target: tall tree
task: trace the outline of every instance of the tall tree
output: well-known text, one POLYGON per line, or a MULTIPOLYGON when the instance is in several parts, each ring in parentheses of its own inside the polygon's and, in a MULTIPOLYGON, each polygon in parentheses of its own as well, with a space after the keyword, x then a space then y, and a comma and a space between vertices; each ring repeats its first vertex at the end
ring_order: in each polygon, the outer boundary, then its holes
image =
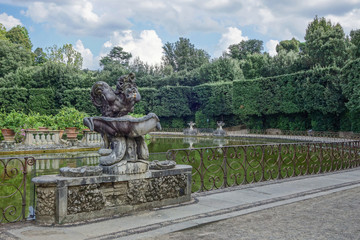
POLYGON ((263 41, 254 39, 253 39, 245 41, 243 39, 240 43, 231 45, 228 47, 229 51, 228 55, 232 58, 240 60, 242 60, 246 58, 248 54, 256 54, 254 53, 260 54, 263 49, 263 41))
POLYGON ((309 24, 307 28, 305 37, 306 43, 304 51, 306 55, 308 55, 310 67, 317 65, 324 66, 334 65, 341 67, 344 63, 346 59, 346 48, 345 35, 343 29, 339 23, 333 25, 330 20, 328 22, 324 17, 320 18, 316 16, 313 21, 309 24))
POLYGON ((291 51, 298 52, 300 51, 300 41, 299 41, 294 38, 290 39, 292 40, 284 40, 279 43, 276 47, 276 49, 277 53, 278 53, 283 50, 287 52, 291 51))
POLYGON ((7 39, 6 36, 6 29, 4 25, 0 23, 0 39, 4 40, 7 39))
POLYGON ((189 39, 185 38, 179 38, 178 42, 172 43, 167 42, 163 47, 164 52, 163 61, 164 65, 170 65, 176 73, 183 70, 190 71, 203 65, 209 62, 210 55, 204 50, 200 49, 196 49, 193 44, 191 44, 189 39))
POLYGON ((47 55, 43 50, 42 48, 36 48, 36 50, 34 52, 34 61, 35 65, 39 65, 44 64, 47 60, 47 55))
POLYGON ((66 44, 59 48, 55 45, 51 47, 46 48, 46 49, 48 53, 46 54, 47 58, 48 61, 58 63, 62 63, 68 66, 71 66, 81 70, 83 59, 80 53, 75 50, 72 45, 73 44, 66 44))
POLYGON ((351 42, 354 46, 352 51, 355 58, 359 58, 360 56, 360 29, 356 29, 358 30, 353 30, 350 32, 351 42))
POLYGON ((1 40, 0 38, 0 77, 2 77, 12 72, 15 72, 16 69, 20 67, 30 66, 32 63, 32 59, 31 52, 27 50, 22 46, 18 44, 14 44, 10 42, 7 40, 1 40))
POLYGON ((26 28, 19 25, 16 25, 18 26, 12 28, 8 31, 6 33, 6 37, 9 41, 13 43, 22 45, 26 49, 31 51, 32 45, 31 41, 30 40, 28 32, 26 28))
POLYGON ((124 66, 128 66, 130 60, 132 56, 132 54, 124 51, 122 47, 118 46, 114 47, 113 47, 109 54, 101 59, 100 62, 100 66, 103 66, 104 68, 107 66, 114 64, 120 64, 124 66))

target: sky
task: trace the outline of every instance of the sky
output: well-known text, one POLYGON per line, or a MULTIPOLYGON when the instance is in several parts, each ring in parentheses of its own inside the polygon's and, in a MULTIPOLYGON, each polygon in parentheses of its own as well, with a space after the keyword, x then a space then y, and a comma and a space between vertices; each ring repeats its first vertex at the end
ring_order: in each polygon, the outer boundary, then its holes
POLYGON ((360 29, 360 0, 209 0, 64 0, 0 0, 0 21, 8 30, 17 25, 26 27, 33 45, 33 51, 38 47, 44 48, 56 45, 60 47, 67 43, 73 45, 76 50, 82 54, 83 60, 83 68, 92 69, 99 69, 99 61, 102 57, 107 55, 114 46, 121 46, 127 52, 147 63, 152 65, 160 63, 163 52, 162 47, 166 42, 174 43, 181 37, 188 38, 197 49, 203 49, 210 54, 211 58, 219 57, 232 44, 237 44, 243 40, 256 39, 264 41, 264 50, 271 55, 276 55, 275 47, 280 41, 295 38, 303 42, 308 24, 313 20, 315 16, 324 17, 334 23, 340 23, 347 35, 353 30, 360 29))

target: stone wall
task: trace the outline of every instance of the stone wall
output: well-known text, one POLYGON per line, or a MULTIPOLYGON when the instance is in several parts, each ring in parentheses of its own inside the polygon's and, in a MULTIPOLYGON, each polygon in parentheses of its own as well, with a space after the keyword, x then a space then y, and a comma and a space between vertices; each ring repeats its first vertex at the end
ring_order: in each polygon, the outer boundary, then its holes
POLYGON ((43 224, 57 224, 86 221, 115 216, 120 215, 138 210, 143 210, 189 201, 191 197, 191 166, 181 165, 177 165, 175 169, 161 170, 151 170, 143 174, 127 175, 106 175, 90 177, 78 177, 74 178, 51 175, 37 177, 32 180, 37 185, 37 197, 36 222, 43 224))

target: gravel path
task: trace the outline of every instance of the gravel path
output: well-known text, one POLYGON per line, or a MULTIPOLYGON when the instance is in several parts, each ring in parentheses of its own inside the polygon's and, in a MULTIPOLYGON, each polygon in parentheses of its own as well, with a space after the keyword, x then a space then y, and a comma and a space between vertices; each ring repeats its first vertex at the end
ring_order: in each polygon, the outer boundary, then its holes
POLYGON ((146 238, 153 240, 178 239, 182 240, 193 239, 223 239, 256 240, 260 239, 275 240, 360 240, 360 187, 342 191, 324 196, 306 200, 265 210, 221 221, 204 225, 194 228, 168 234, 153 238, 146 238))

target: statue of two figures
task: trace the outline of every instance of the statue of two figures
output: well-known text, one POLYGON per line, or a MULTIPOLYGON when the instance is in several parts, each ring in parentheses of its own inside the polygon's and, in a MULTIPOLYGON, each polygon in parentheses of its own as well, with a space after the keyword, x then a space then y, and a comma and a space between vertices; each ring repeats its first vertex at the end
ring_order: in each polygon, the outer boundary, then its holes
POLYGON ((111 174, 133 174, 146 172, 148 169, 148 164, 149 153, 147 145, 144 138, 144 135, 156 129, 162 129, 157 114, 151 113, 141 118, 135 118, 127 114, 134 110, 134 105, 141 100, 135 81, 135 76, 133 73, 120 77, 117 82, 115 91, 106 83, 101 81, 94 84, 91 90, 91 98, 94 105, 100 109, 102 117, 92 117, 84 118, 84 125, 88 126, 93 131, 100 132, 104 140, 104 147, 98 151, 101 156, 99 161, 104 173, 111 174))

